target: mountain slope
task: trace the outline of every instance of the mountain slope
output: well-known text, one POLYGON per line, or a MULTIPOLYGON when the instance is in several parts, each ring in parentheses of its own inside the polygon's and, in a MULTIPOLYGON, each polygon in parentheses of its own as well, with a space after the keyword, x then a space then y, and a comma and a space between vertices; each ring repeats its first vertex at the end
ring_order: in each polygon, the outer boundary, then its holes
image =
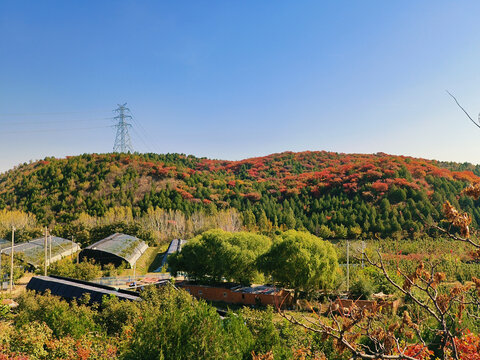
POLYGON ((237 161, 213 160, 178 154, 97 154, 68 157, 64 159, 48 158, 34 163, 21 165, 0 176, 0 208, 20 209, 32 212, 43 222, 67 222, 76 218, 83 212, 100 217, 111 206, 131 206, 137 215, 152 207, 181 210, 188 215, 200 210, 213 212, 217 209, 233 207, 242 212, 246 226, 270 227, 276 225, 288 228, 305 228, 324 237, 358 236, 358 234, 388 236, 403 231, 404 236, 418 232, 427 218, 440 218, 441 204, 447 199, 456 205, 460 203, 473 214, 475 222, 480 222, 478 203, 457 195, 468 182, 478 182, 479 168, 468 164, 445 163, 401 156, 393 156, 380 153, 372 155, 322 152, 283 153, 237 161))

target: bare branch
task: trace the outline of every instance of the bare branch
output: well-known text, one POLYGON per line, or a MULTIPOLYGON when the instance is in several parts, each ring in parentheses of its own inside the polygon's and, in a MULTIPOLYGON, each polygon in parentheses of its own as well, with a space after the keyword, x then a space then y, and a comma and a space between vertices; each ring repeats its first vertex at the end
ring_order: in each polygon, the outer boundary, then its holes
POLYGON ((480 127, 480 125, 475 121, 473 119, 469 114, 460 104, 454 95, 452 95, 447 89, 446 91, 454 100, 458 106, 466 115, 479 129, 480 127))
POLYGON ((473 246, 478 249, 479 247, 480 249, 480 244, 476 243, 470 239, 457 236, 446 230, 442 228, 437 225, 433 225, 434 228, 442 232, 452 239, 457 241, 464 242, 465 242, 473 246))

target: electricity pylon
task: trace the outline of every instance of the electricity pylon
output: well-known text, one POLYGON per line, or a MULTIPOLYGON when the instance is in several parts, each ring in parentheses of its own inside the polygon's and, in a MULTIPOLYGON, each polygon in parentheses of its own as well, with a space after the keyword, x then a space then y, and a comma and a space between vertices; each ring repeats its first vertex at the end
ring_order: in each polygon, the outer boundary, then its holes
POLYGON ((113 152, 126 153, 133 153, 133 149, 129 133, 129 129, 132 125, 126 121, 133 118, 130 114, 130 110, 126 106, 126 102, 122 105, 118 104, 118 108, 113 111, 119 114, 113 118, 119 122, 113 126, 117 129, 116 133, 115 144, 114 142, 113 152))

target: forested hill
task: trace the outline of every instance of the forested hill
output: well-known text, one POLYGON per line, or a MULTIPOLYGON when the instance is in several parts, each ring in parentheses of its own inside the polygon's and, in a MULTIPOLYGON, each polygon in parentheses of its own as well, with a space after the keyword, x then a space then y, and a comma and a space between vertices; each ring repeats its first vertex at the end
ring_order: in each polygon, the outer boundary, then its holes
POLYGON ((214 212, 219 209, 232 207, 241 211, 246 227, 270 228, 274 226, 289 228, 304 228, 323 237, 340 237, 377 234, 384 237, 394 234, 411 234, 422 230, 424 218, 439 219, 442 203, 447 199, 456 206, 460 204, 474 215, 474 222, 480 222, 479 207, 469 198, 457 196, 468 182, 478 181, 479 168, 468 164, 443 163, 408 157, 387 155, 382 153, 370 155, 323 152, 284 153, 237 161, 212 160, 177 154, 98 154, 69 157, 64 159, 48 158, 34 163, 21 165, 0 176, 0 208, 19 209, 33 213, 43 223, 65 223, 77 218, 81 212, 101 216, 112 206, 130 206, 136 215, 140 215, 152 207, 180 210, 188 216, 197 211, 214 212))

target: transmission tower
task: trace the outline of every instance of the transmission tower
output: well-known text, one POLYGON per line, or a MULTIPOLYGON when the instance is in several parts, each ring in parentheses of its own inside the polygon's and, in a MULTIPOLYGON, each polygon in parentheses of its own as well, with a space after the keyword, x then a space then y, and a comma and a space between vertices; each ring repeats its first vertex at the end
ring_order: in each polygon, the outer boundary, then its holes
POLYGON ((133 118, 130 114, 130 110, 126 107, 126 103, 122 105, 118 104, 118 108, 113 111, 119 115, 114 117, 114 120, 118 120, 118 123, 113 126, 116 127, 116 136, 114 145, 113 152, 126 153, 133 153, 133 149, 128 129, 132 127, 132 125, 126 121, 133 118))

